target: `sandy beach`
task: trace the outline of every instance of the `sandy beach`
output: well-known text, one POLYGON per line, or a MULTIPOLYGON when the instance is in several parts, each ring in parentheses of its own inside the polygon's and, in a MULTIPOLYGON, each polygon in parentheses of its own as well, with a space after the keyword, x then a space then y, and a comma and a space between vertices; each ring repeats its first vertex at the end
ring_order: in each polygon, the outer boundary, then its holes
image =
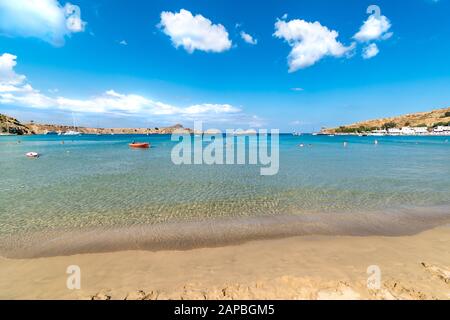
POLYGON ((211 248, 202 248, 180 251, 175 250, 157 251, 124 251, 108 253, 99 253, 29 259, 0 259, 0 299, 7 299, 450 299, 450 231, 448 225, 409 236, 388 237, 382 236, 304 236, 279 239, 251 241, 242 244, 211 248), (69 290, 66 286, 67 277, 66 270, 69 265, 78 265, 81 271, 81 290, 69 290), (377 289, 367 289, 368 266, 379 266, 381 273, 381 287, 377 289))
MULTIPOLYGON (((0 300, 159 300, 151 305, 169 305, 166 300, 208 300, 450 300, 450 31, 450 1, 338 1, 167 1, 35 0, 0 0, 0 167, 0 300)), ((282 316, 270 307, 220 310, 184 307, 190 303, 180 302, 171 316, 282 316)))

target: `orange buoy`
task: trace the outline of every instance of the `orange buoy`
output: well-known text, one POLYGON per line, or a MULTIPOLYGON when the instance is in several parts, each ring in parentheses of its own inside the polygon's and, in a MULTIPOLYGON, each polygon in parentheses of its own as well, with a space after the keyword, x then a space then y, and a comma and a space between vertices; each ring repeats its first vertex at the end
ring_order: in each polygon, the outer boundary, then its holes
POLYGON ((150 144, 148 143, 138 143, 134 142, 129 144, 129 146, 132 148, 138 148, 145 149, 150 148, 150 144))

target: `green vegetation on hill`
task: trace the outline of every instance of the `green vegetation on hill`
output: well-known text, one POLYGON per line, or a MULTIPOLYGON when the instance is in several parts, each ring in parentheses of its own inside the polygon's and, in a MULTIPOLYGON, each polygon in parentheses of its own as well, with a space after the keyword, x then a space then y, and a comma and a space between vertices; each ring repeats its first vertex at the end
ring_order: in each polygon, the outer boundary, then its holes
POLYGON ((372 131, 377 129, 379 128, 373 127, 366 127, 362 126, 358 127, 349 127, 341 126, 334 131, 337 133, 363 133, 372 131))
POLYGON ((450 126, 450 121, 448 122, 442 122, 434 123, 432 127, 434 128, 440 126, 450 126))

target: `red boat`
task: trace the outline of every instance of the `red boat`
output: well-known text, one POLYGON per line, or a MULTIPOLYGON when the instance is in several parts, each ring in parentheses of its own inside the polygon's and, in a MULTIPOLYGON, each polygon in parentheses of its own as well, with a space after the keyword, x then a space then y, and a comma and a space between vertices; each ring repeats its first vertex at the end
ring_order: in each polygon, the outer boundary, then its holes
POLYGON ((136 148, 145 149, 150 148, 150 144, 148 143, 142 143, 134 142, 129 144, 129 146, 132 148, 136 148))

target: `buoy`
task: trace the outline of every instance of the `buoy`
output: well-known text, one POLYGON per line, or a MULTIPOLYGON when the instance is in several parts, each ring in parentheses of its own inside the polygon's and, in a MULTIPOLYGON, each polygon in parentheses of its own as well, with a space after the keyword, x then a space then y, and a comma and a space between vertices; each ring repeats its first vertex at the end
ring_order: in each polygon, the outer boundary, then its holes
POLYGON ((378 145, 378 140, 375 140, 374 143, 376 145, 378 145))
POLYGON ((348 143, 346 142, 344 142, 343 145, 345 147, 347 147, 348 143))
POLYGON ((40 155, 36 152, 30 152, 26 153, 26 156, 30 158, 38 158, 39 156, 40 155))

